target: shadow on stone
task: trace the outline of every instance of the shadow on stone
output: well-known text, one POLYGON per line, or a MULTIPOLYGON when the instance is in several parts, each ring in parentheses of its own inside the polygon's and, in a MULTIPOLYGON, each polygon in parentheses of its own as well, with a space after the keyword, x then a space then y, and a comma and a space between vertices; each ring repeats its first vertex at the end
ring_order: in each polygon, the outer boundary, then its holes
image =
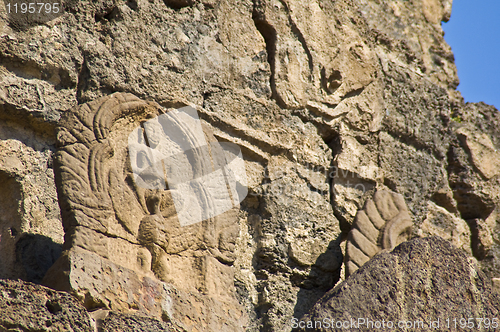
POLYGON ((62 251, 62 245, 54 242, 48 237, 37 234, 24 234, 16 244, 16 256, 18 263, 22 266, 25 271, 25 280, 36 283, 41 283, 44 276, 47 271, 59 257, 62 251))
POLYGON ((340 247, 341 239, 341 234, 336 239, 331 241, 328 246, 326 251, 320 255, 312 266, 309 274, 304 281, 299 284, 300 289, 297 295, 297 301, 295 305, 293 317, 300 318, 309 311, 320 298, 336 285, 340 279, 341 269, 343 258, 342 252, 340 247))

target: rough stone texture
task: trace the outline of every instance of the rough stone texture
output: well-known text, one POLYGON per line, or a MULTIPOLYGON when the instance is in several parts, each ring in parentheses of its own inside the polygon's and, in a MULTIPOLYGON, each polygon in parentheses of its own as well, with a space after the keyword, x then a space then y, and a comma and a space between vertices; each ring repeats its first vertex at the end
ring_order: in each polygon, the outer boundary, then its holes
MULTIPOLYGON (((440 22, 450 17, 451 0, 380 1, 376 0, 247 0, 239 1, 187 0, 71 1, 65 14, 46 23, 23 28, 10 26, 4 6, 0 6, 0 251, 0 276, 39 280, 58 251, 49 240, 61 245, 63 236, 51 162, 55 147, 55 127, 69 110, 118 91, 167 108, 193 105, 217 140, 240 144, 245 160, 250 192, 238 211, 239 237, 235 241, 233 266, 236 295, 249 317, 249 331, 288 331, 291 317, 302 317, 341 277, 342 249, 357 213, 378 190, 390 190, 403 196, 414 224, 414 236, 439 235, 474 255, 487 275, 498 283, 500 276, 500 199, 497 163, 500 132, 499 111, 484 104, 465 104, 456 90, 458 80, 451 50, 444 40, 440 22), (29 246, 31 236, 38 235, 46 237, 39 245, 29 246), (33 254, 48 251, 46 262, 33 254)), ((75 242, 74 233, 67 233, 68 250, 75 242)), ((63 199, 59 200, 63 216, 68 210, 63 199)), ((132 237, 127 247, 141 247, 132 237)), ((135 259, 122 264, 135 264, 135 259)))
POLYGON ((421 222, 426 214, 427 201, 438 192, 451 193, 447 180, 445 157, 449 139, 448 123, 451 116, 450 101, 456 99, 454 89, 458 83, 451 49, 444 41, 439 22, 449 16, 451 1, 354 1, 370 29, 368 40, 373 42, 372 48, 378 59, 378 75, 367 91, 363 91, 357 98, 351 98, 356 105, 338 126, 339 137, 332 146, 335 152, 334 165, 338 170, 334 177, 333 190, 333 207, 344 229, 348 230, 358 209, 361 208, 375 186, 382 183, 394 191, 404 195, 417 223, 421 222), (429 20, 429 13, 433 13, 433 19, 429 20))
POLYGON ((92 319, 86 310, 75 298, 64 292, 58 292, 42 286, 20 281, 6 280, 0 280, 0 331, 47 331, 94 332, 94 324, 92 319))
POLYGON ((97 331, 116 331, 139 332, 146 331, 150 332, 177 331, 183 331, 172 326, 172 324, 163 322, 152 318, 146 317, 141 317, 134 315, 127 315, 116 313, 110 312, 107 316, 103 321, 101 326, 97 331))
MULTIPOLYGON (((196 104, 203 119, 213 126, 215 137, 240 144, 247 159, 252 194, 244 204, 240 217, 243 233, 237 251, 240 260, 235 262, 237 283, 242 301, 254 318, 252 322, 258 327, 263 319, 268 326, 279 329, 287 324, 285 317, 293 315, 295 304, 299 300, 298 312, 310 305, 338 280, 342 260, 337 240, 340 232, 330 204, 326 170, 330 166, 331 152, 313 124, 305 123, 269 99, 271 70, 268 60, 265 40, 255 26, 253 18, 254 4, 248 1, 241 2, 197 3, 193 6, 175 10, 168 7, 162 1, 124 3, 105 3, 80 2, 65 15, 55 20, 27 31, 16 32, 6 27, 1 52, 19 66, 5 65, 8 74, 21 87, 27 82, 43 85, 42 93, 47 107, 36 105, 23 110, 23 98, 5 100, 14 117, 20 113, 39 119, 55 119, 71 106, 93 100, 117 90, 130 92, 165 106, 196 104), (44 68, 46 74, 33 77, 22 71, 26 62, 33 63, 36 68, 44 68), (26 41, 34 34, 46 36, 37 41, 39 47, 30 49, 26 41)), ((345 53, 345 68, 356 66, 354 54, 345 53)), ((290 38, 296 38, 291 26, 285 21, 282 29, 288 29, 290 38)), ((330 8, 324 16, 328 17, 336 8, 330 8)), ((353 76, 345 74, 353 82, 349 85, 357 84, 353 76)), ((341 96, 356 88, 348 87, 341 96)), ((319 20, 315 25, 319 27, 324 24, 319 20)), ((351 36, 344 36, 344 40, 352 40, 351 36)), ((317 85, 321 77, 315 77, 317 85)))
MULTIPOLYGON (((25 124, 3 119, 0 123, 0 250, 0 278, 21 278, 29 281, 40 282, 49 267, 53 264, 60 254, 64 234, 61 222, 52 167, 52 156, 55 150, 53 138, 33 131, 33 128, 25 124)), ((0 111, 0 118, 5 114, 0 111)))
POLYGON ((0 331, 10 332, 17 331, 33 332, 38 331, 53 332, 57 331, 72 332, 95 332, 118 331, 128 332, 137 331, 162 331, 183 332, 189 330, 172 322, 167 323, 150 317, 117 313, 104 310, 97 310, 89 313, 81 304, 79 300, 64 292, 59 292, 49 288, 27 282, 8 280, 0 280, 0 331))
POLYGON ((434 83, 448 90, 453 94, 459 82, 454 61, 454 57, 450 47, 444 40, 444 34, 441 28, 441 21, 447 22, 450 18, 452 7, 452 0, 390 1, 392 2, 360 0, 355 2, 369 25, 376 33, 378 42, 377 49, 384 52, 378 53, 380 58, 391 61, 425 77, 434 83))
POLYGON ((413 223, 407 209, 403 196, 390 191, 382 190, 375 193, 372 200, 367 200, 363 209, 359 210, 354 221, 352 229, 348 235, 345 260, 346 277, 353 273, 361 266, 382 250, 391 250, 397 245, 408 240, 411 234, 413 223))
MULTIPOLYGON (((63 253, 61 257, 48 272, 43 282, 55 289, 67 290, 77 298, 88 310, 113 310, 118 312, 143 316, 151 316, 173 324, 184 331, 199 331, 203 330, 218 331, 237 331, 248 324, 246 314, 242 308, 234 299, 234 283, 225 279, 228 271, 221 271, 217 263, 207 258, 203 266, 205 270, 200 271, 200 279, 203 279, 208 290, 197 292, 186 290, 185 285, 174 285, 161 282, 152 275, 148 276, 133 270, 125 268, 86 250, 77 247, 63 253)), ((187 285, 189 285, 188 275, 185 275, 187 285)))
MULTIPOLYGON (((59 290, 69 291, 82 300, 87 309, 103 308, 126 312, 135 312, 180 322, 190 330, 216 330, 237 331, 246 325, 244 310, 237 301, 234 286, 234 250, 237 233, 236 206, 224 213, 200 222, 184 226, 180 222, 179 214, 184 210, 195 210, 197 202, 184 197, 180 208, 171 199, 177 189, 152 189, 143 188, 132 172, 131 165, 132 154, 129 135, 146 120, 162 114, 159 104, 143 101, 130 94, 116 93, 77 107, 63 114, 57 132, 58 149, 54 161, 59 198, 65 232, 64 254, 45 275, 44 284, 59 290), (170 285, 184 291, 184 295, 172 299, 168 293, 170 285), (191 303, 193 314, 189 315, 179 301, 191 303)), ((217 141, 207 128, 205 134, 207 142, 212 142, 210 171, 217 163, 215 151, 217 141)), ((195 133, 184 125, 184 132, 178 132, 177 141, 188 141, 195 133)), ((144 124, 151 146, 156 138, 144 124)), ((193 166, 193 177, 205 170, 193 166)))
MULTIPOLYGON (((468 256, 439 237, 413 239, 398 246, 391 252, 384 252, 377 255, 342 283, 319 300, 310 313, 301 319, 305 322, 321 321, 326 318, 341 322, 353 320, 357 322, 359 317, 374 321, 393 321, 395 330, 399 321, 420 322, 425 324, 416 329, 420 331, 434 331, 436 327, 430 326, 431 322, 440 321, 440 330, 445 330, 446 318, 451 320, 451 330, 461 330, 460 324, 454 329, 453 319, 482 317, 497 318, 500 313, 500 295, 492 291, 491 281, 480 269, 473 258, 468 256)), ((375 327, 359 326, 352 327, 350 325, 346 328, 331 329, 325 328, 297 329, 295 330, 320 331, 332 330, 341 331, 374 331, 375 327)), ((478 329, 476 321, 474 326, 478 329)))

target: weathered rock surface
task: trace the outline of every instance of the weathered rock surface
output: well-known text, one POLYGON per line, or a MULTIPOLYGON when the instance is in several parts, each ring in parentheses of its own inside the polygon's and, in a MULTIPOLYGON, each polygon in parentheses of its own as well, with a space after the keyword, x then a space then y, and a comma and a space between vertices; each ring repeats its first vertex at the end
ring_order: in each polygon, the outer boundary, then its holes
MULTIPOLYGON (((63 15, 44 23, 21 26, 12 25, 3 5, 0 11, 0 278, 19 278, 39 282, 58 255, 65 235, 65 257, 78 254, 75 247, 97 256, 96 266, 120 266, 139 275, 131 280, 157 279, 194 296, 184 304, 196 303, 196 294, 224 288, 245 312, 249 331, 290 331, 290 318, 302 316, 342 278, 343 246, 358 213, 377 191, 389 190, 403 196, 413 225, 413 236, 439 235, 474 256, 488 277, 500 281, 500 176, 497 163, 500 140, 500 118, 498 110, 483 104, 465 104, 456 90, 458 80, 451 50, 444 40, 440 22, 450 17, 451 0, 376 1, 372 0, 239 0, 136 0, 132 1, 71 1, 63 15), (82 117, 85 126, 76 128, 68 119, 73 114, 84 115, 85 106, 97 105, 117 91, 155 110, 194 106, 207 130, 217 141, 237 143, 242 149, 248 180, 249 194, 231 219, 227 236, 203 238, 207 223, 192 227, 195 246, 178 255, 172 248, 183 248, 183 232, 161 230, 159 213, 137 209, 137 198, 107 192, 104 187, 124 189, 130 185, 118 170, 118 177, 98 178, 87 183, 55 178, 52 161, 56 150, 56 126, 84 134, 75 145, 90 150, 93 142, 102 143, 93 121, 82 117), (201 251, 213 264, 212 275, 222 274, 223 286, 202 278, 206 260, 195 261, 201 251), (164 259, 183 270, 166 276, 164 259), (99 195, 82 203, 77 189, 99 195), (166 250, 165 235, 172 236, 176 244, 166 250)), ((80 265, 67 271, 66 282, 84 304, 86 293, 92 306, 106 308, 109 297, 126 309, 129 300, 118 301, 111 291, 101 293, 80 265)), ((77 178, 85 178, 89 169, 124 169, 123 146, 117 148, 118 155, 99 154, 91 159, 75 150, 74 155, 81 165, 77 178)), ((144 114, 137 113, 137 118, 124 116, 110 133, 123 137, 129 119, 131 128, 144 114)), ((168 195, 159 195, 162 203, 169 201, 168 195)))
MULTIPOLYGON (((186 331, 208 330, 212 331, 235 331, 240 330, 248 324, 246 313, 240 305, 234 299, 234 283, 222 284, 227 276, 217 269, 217 263, 209 260, 204 265, 205 270, 200 271, 200 278, 207 282, 208 291, 190 292, 183 287, 161 282, 152 275, 148 276, 121 266, 88 251, 77 247, 65 252, 49 271, 43 282, 52 288, 65 290, 73 295, 89 310, 110 310, 127 314, 127 319, 117 319, 116 324, 128 324, 134 321, 133 315, 150 316, 173 324, 176 328, 186 331)), ((185 275, 187 285, 191 281, 185 275)))
MULTIPOLYGON (((451 330, 461 330, 459 323, 455 326, 454 319, 459 322, 461 318, 490 318, 490 324, 500 313, 500 295, 492 290, 491 281, 480 269, 472 258, 439 237, 413 239, 398 246, 391 252, 383 252, 377 255, 353 274, 345 281, 318 301, 310 313, 301 319, 306 325, 308 321, 333 321, 334 329, 322 327, 296 330, 319 331, 373 331, 378 327, 363 325, 351 325, 351 320, 357 323, 360 318, 381 324, 384 319, 386 328, 381 330, 398 329, 399 322, 404 322, 407 329, 416 329, 420 331, 447 330, 446 326, 448 322, 451 330), (335 327, 336 322, 349 322, 347 327, 335 327), (389 322, 393 322, 393 327, 388 327, 389 322), (438 321, 440 325, 431 325, 438 321), (417 326, 417 322, 424 323, 417 326), (410 327, 407 323, 414 324, 410 327)), ((478 331, 478 320, 474 320, 474 326, 478 331)))
POLYGON ((461 217, 468 224, 471 234, 470 239, 472 252, 479 261, 485 273, 492 278, 499 278, 500 266, 500 178, 496 161, 499 155, 500 147, 500 112, 496 109, 483 103, 472 104, 468 103, 462 108, 455 108, 453 121, 456 135, 450 146, 447 154, 448 164, 449 180, 457 205, 457 209, 461 217))
POLYGON ((375 193, 373 198, 366 201, 363 209, 359 210, 354 221, 352 229, 348 235, 346 246, 346 254, 345 261, 346 277, 354 272, 361 266, 371 259, 375 255, 382 250, 391 250, 397 245, 408 240, 411 235, 413 223, 407 209, 403 196, 390 191, 382 190, 375 193))
POLYGON ((64 292, 58 292, 42 286, 20 281, 6 280, 0 280, 0 331, 47 331, 94 332, 94 327, 92 319, 84 307, 72 296, 64 292))
POLYGON ((46 135, 34 132, 30 126, 10 121, 0 120, 0 253, 0 278, 22 278, 29 281, 40 282, 47 270, 55 261, 60 254, 64 235, 61 223, 52 167, 52 156, 54 152, 54 139, 46 135))
MULTIPOLYGON (((153 128, 147 119, 156 119, 163 114, 159 104, 143 101, 130 94, 116 93, 77 107, 63 114, 57 133, 58 148, 55 157, 55 171, 65 233, 65 252, 46 274, 43 284, 70 292, 82 300, 87 309, 103 308, 128 313, 137 313, 179 322, 189 330, 212 330, 239 331, 246 325, 246 313, 237 301, 234 283, 234 248, 238 232, 236 214, 239 205, 231 206, 227 212, 208 218, 200 217, 197 223, 181 224, 181 214, 187 210, 192 214, 203 209, 192 196, 181 196, 180 204, 173 199, 180 195, 171 178, 167 187, 163 168, 161 172, 162 186, 149 188, 147 181, 157 182, 153 159, 139 160, 146 175, 134 174, 135 158, 152 158, 153 153, 171 153, 176 151, 156 151, 167 148, 167 142, 155 143, 170 131, 175 131, 173 149, 192 143, 197 134, 188 122, 177 127, 168 122, 153 128), (131 139, 148 142, 147 150, 134 150, 139 143, 131 139), (170 288, 179 289, 182 294, 169 295, 170 288), (142 134, 137 137, 131 135, 138 130, 142 134), (189 302, 189 310, 181 302, 189 302)), ((220 146, 209 130, 204 130, 199 123, 200 136, 205 135, 203 148, 211 141, 209 160, 192 159, 193 179, 214 172, 218 162, 216 148, 220 146), (209 163, 206 169, 201 166, 204 161, 209 163)), ((172 111, 168 112, 175 121, 182 122, 184 116, 188 117, 187 121, 195 121, 190 115, 180 115, 172 111)), ((163 155, 164 167, 172 167, 163 155)), ((221 200, 208 203, 218 204, 221 200)), ((227 190, 225 182, 222 190, 227 190)))
POLYGON ((140 331, 170 331, 174 332, 187 330, 170 322, 166 323, 160 320, 145 316, 121 314, 104 310, 99 310, 89 313, 81 304, 79 300, 65 292, 61 292, 42 286, 22 281, 0 280, 0 331, 44 331, 48 332, 57 331, 72 332, 121 331, 125 332, 140 331))
POLYGON ((152 318, 146 317, 140 317, 136 315, 127 315, 116 313, 110 312, 107 316, 103 321, 101 326, 97 331, 113 331, 136 332, 148 331, 149 332, 162 332, 166 331, 171 332, 183 331, 172 326, 172 324, 163 322, 152 318))

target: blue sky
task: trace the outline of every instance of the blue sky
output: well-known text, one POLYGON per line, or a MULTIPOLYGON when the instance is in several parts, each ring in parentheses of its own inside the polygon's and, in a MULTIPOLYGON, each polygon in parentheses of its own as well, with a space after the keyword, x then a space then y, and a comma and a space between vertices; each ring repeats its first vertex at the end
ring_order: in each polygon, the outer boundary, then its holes
POLYGON ((466 102, 477 102, 482 101, 500 108, 500 0, 453 0, 452 12, 450 22, 442 24, 445 34, 444 38, 452 48, 454 53, 460 81, 458 88, 466 102))

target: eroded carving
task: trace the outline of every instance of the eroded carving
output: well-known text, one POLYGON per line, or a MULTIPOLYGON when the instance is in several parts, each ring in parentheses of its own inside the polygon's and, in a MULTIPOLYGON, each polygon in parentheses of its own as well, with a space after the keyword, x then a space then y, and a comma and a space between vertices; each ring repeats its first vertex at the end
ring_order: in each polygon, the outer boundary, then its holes
POLYGON ((380 251, 385 250, 391 250, 399 244, 409 239, 413 223, 407 209, 406 204, 402 195, 385 190, 375 192, 373 199, 367 200, 363 209, 358 211, 353 224, 353 228, 348 235, 346 250, 346 277, 353 273, 380 251))
MULTIPOLYGON (((208 218, 200 222, 184 225, 179 222, 180 209, 196 209, 196 202, 188 199, 180 201, 179 189, 165 181, 163 187, 146 188, 138 182, 133 170, 131 159, 132 154, 129 139, 130 133, 142 129, 144 134, 148 134, 147 122, 165 113, 158 104, 141 100, 131 94, 117 93, 75 108, 64 115, 57 135, 58 149, 55 159, 56 179, 66 236, 65 250, 77 247, 84 249, 127 269, 137 272, 139 276, 155 277, 190 292, 208 294, 215 289, 212 284, 220 282, 231 285, 233 281, 231 265, 235 258, 234 248, 239 229, 236 221, 237 204, 222 214, 208 218)), ((208 166, 216 170, 218 161, 214 159, 214 149, 220 145, 206 126, 200 134, 210 146, 207 151, 209 159, 208 166)), ((216 290, 216 297, 233 297, 231 286, 216 290)), ((186 125, 179 133, 188 138, 194 135, 186 125)), ((153 136, 149 135, 149 146, 153 148, 158 145, 153 140, 153 136)), ((140 180, 145 180, 147 174, 143 174, 140 180)), ((232 203, 240 203, 235 198, 232 203)), ((72 255, 63 255, 68 259, 72 255)), ((60 267, 65 264, 55 264, 60 267)))

